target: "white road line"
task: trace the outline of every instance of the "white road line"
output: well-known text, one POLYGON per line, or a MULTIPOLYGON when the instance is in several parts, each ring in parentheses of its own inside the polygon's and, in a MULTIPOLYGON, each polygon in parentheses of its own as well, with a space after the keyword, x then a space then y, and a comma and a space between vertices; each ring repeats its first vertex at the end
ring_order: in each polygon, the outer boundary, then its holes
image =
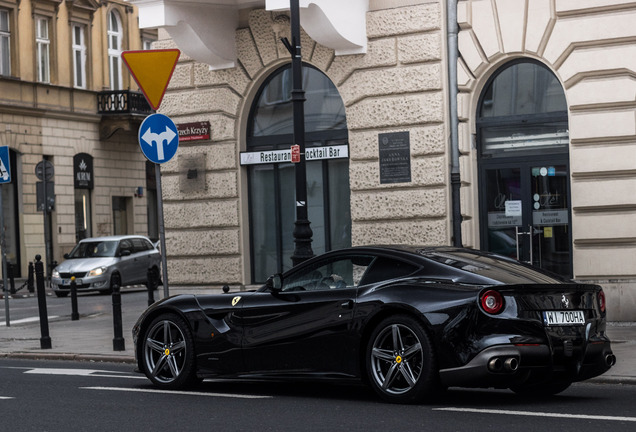
MULTIPOLYGON (((21 324, 39 321, 39 317, 28 317, 30 318, 26 318, 18 320, 11 320, 10 323, 11 325, 16 324, 21 324)), ((6 326, 6 319, 3 318, 2 323, 1 321, 0 326, 6 326)), ((59 318, 59 316, 50 316, 47 318, 52 319, 59 318)))
POLYGON ((8 397, 0 396, 0 400, 2 400, 15 399, 12 397, 8 397))
POLYGON ((510 415, 520 416, 543 417, 547 417, 567 419, 603 420, 604 421, 613 421, 636 422, 636 417, 610 416, 576 414, 558 413, 536 412, 518 411, 498 410, 484 409, 462 408, 446 407, 448 408, 433 408, 433 410, 438 411, 466 412, 487 414, 510 415))
POLYGON ((272 398, 272 396, 252 395, 235 394, 225 393, 214 393, 187 391, 175 391, 152 389, 126 388, 109 387, 80 387, 83 389, 95 390, 116 391, 128 392, 149 393, 168 394, 197 396, 220 397, 234 398, 251 399, 267 399, 272 398))
POLYGON ((135 379, 146 379, 145 376, 138 374, 125 374, 124 372, 120 372, 103 370, 81 369, 48 368, 34 368, 23 372, 26 374, 59 375, 92 377, 118 378, 135 379))

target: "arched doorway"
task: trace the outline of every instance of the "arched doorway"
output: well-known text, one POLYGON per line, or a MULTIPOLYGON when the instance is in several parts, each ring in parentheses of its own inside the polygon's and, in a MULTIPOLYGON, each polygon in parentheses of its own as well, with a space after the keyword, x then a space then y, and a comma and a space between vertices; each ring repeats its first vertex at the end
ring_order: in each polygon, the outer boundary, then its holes
POLYGON ((571 219, 570 202, 569 139, 566 98, 562 86, 554 74, 538 61, 522 60, 506 64, 491 78, 480 98, 476 125, 477 129, 479 170, 479 192, 481 231, 481 248, 515 258, 568 277, 572 276, 571 219))
MULTIPOLYGON (((286 65, 275 71, 264 83, 259 90, 250 111, 247 134, 247 150, 242 156, 242 164, 247 166, 249 189, 251 276, 252 283, 262 283, 273 273, 284 271, 292 267, 291 255, 294 249, 293 233, 295 217, 295 183, 294 166, 287 155, 293 143, 293 111, 291 97, 291 65, 286 65)), ((348 136, 344 105, 338 91, 326 75, 310 65, 303 65, 303 88, 305 92, 305 130, 307 181, 307 201, 309 218, 313 232, 312 248, 315 254, 351 245, 351 227, 348 150, 348 136)))

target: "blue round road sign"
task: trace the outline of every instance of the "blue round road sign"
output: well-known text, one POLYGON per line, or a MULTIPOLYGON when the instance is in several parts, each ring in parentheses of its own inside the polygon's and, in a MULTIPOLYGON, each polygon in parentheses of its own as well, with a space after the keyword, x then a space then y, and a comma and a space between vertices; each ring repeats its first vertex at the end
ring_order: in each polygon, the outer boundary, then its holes
POLYGON ((139 129, 138 138, 141 149, 143 153, 148 160, 157 164, 168 162, 177 152, 179 141, 179 137, 177 128, 173 121, 165 115, 156 113, 149 116, 143 121, 139 129))

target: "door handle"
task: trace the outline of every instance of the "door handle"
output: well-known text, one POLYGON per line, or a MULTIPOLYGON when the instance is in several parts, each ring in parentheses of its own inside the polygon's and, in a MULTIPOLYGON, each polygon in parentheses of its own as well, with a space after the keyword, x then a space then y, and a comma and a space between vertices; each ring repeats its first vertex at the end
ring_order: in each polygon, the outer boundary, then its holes
POLYGON ((349 299, 351 300, 344 301, 346 302, 341 303, 340 307, 344 309, 353 309, 354 304, 353 300, 349 299))

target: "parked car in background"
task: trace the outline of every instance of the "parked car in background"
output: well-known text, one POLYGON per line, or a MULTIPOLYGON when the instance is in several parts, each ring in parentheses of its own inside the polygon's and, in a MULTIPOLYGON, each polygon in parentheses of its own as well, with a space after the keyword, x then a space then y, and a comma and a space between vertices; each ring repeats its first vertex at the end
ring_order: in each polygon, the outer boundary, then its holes
POLYGON ((57 297, 67 296, 70 291, 71 277, 75 277, 75 281, 78 291, 98 291, 105 294, 111 293, 114 285, 123 286, 151 283, 152 289, 156 289, 160 280, 160 267, 161 259, 159 250, 147 237, 136 235, 124 235, 82 239, 72 251, 64 256, 65 260, 52 271, 51 286, 57 297))

